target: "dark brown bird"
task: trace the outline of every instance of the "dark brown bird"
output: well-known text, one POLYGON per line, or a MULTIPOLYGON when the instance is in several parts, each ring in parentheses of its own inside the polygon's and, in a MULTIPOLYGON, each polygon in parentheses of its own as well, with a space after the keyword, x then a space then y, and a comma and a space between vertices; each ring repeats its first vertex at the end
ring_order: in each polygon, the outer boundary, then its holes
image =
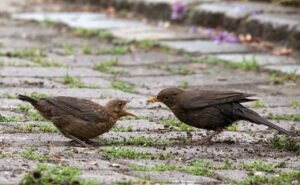
POLYGON ((230 91, 223 91, 201 90, 184 90, 177 88, 167 88, 162 90, 161 90, 157 96, 148 100, 148 102, 161 102, 168 106, 179 120, 191 126, 203 129, 214 130, 215 132, 209 135, 198 142, 198 144, 208 144, 212 138, 214 136, 222 131, 226 127, 239 120, 244 120, 259 124, 265 125, 291 136, 292 134, 288 131, 270 122, 255 112, 241 105, 242 103, 256 100, 247 98, 254 95, 230 91))
POLYGON ((114 126, 116 122, 120 117, 127 116, 135 116, 124 109, 127 101, 123 100, 112 100, 107 103, 104 107, 100 105, 88 100, 71 97, 60 96, 43 98, 38 100, 23 95, 19 95, 17 99, 31 103, 45 118, 53 122, 60 132, 66 137, 76 141, 82 145, 89 146, 86 142, 88 142, 90 138, 94 138, 110 130, 114 126))

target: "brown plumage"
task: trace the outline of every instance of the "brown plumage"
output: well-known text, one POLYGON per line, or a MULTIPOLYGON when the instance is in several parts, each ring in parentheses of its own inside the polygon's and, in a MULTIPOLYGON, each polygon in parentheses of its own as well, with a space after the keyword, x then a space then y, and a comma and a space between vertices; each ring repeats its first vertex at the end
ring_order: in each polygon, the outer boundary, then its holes
POLYGON ((160 91, 157 97, 149 99, 148 102, 161 102, 168 106, 179 120, 191 126, 203 129, 214 130, 215 132, 197 143, 202 144, 209 143, 212 137, 222 131, 226 127, 239 120, 246 120, 258 124, 262 124, 270 127, 288 135, 292 135, 290 132, 272 123, 253 111, 240 104, 244 102, 254 101, 256 99, 248 99, 253 94, 248 94, 231 91, 222 91, 200 90, 184 90, 177 88, 167 88, 160 91))
POLYGON ((60 96, 43 98, 38 100, 23 95, 19 95, 17 99, 31 103, 45 118, 53 122, 60 132, 65 136, 76 141, 85 146, 89 146, 83 141, 88 141, 89 139, 94 138, 110 130, 114 126, 116 122, 120 117, 129 115, 134 116, 134 115, 126 111, 125 108, 127 101, 123 100, 112 100, 107 103, 104 107, 100 105, 88 100, 71 97, 60 96))

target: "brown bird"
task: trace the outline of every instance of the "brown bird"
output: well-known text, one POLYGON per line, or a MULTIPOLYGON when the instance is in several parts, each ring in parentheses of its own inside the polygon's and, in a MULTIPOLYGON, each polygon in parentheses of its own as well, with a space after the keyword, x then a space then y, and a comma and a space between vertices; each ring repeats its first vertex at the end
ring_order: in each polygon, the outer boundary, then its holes
POLYGON ((89 139, 94 138, 110 130, 114 126, 116 122, 120 117, 127 116, 136 116, 126 111, 125 108, 127 101, 123 100, 112 100, 107 103, 104 107, 100 105, 88 100, 71 97, 60 96, 43 98, 38 100, 23 95, 19 95, 17 99, 31 103, 45 118, 53 122, 60 132, 66 137, 76 141, 82 145, 88 147, 89 145, 85 143, 89 141, 89 139))
POLYGON ((253 111, 240 104, 242 103, 256 100, 247 98, 254 95, 250 94, 242 93, 231 91, 223 91, 201 90, 185 90, 177 88, 167 88, 160 91, 157 97, 151 98, 147 101, 152 103, 157 102, 161 102, 168 106, 179 120, 191 126, 204 129, 216 131, 196 143, 199 144, 209 144, 213 136, 214 136, 221 132, 226 127, 239 120, 244 120, 259 124, 265 125, 291 136, 292 134, 288 131, 272 123, 253 111))

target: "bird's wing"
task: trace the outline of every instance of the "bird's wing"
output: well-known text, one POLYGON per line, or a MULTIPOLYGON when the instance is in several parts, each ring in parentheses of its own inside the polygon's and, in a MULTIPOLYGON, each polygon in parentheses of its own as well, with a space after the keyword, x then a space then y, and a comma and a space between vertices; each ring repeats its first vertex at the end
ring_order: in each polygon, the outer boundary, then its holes
POLYGON ((107 113, 102 106, 91 101, 72 97, 59 96, 57 97, 49 97, 44 99, 55 106, 71 115, 72 115, 80 119, 96 123, 109 120, 108 119, 108 115, 107 113))
POLYGON ((179 103, 181 107, 187 110, 192 109, 197 109, 215 105, 234 102, 238 102, 240 103, 250 101, 255 101, 255 99, 248 99, 247 97, 253 96, 253 94, 249 94, 236 92, 232 91, 219 91, 199 90, 195 90, 191 91, 188 91, 179 96, 179 103))

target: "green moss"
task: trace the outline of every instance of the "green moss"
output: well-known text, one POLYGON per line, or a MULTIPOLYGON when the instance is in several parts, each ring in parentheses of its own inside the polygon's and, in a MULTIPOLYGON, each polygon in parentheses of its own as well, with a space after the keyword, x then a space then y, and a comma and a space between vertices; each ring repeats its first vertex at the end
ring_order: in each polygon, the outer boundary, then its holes
POLYGON ((94 69, 105 73, 114 74, 127 74, 127 71, 122 70, 118 70, 111 68, 118 65, 118 59, 112 59, 110 60, 103 61, 94 65, 94 69))
POLYGON ((156 157, 150 153, 146 152, 140 152, 132 149, 128 149, 121 147, 111 147, 113 148, 108 148, 104 149, 103 153, 105 158, 108 159, 114 159, 112 160, 119 159, 124 159, 122 158, 131 159, 151 159, 156 157))
POLYGON ((189 83, 186 81, 181 81, 178 86, 179 88, 186 89, 189 87, 189 83))
POLYGON ((6 52, 4 53, 0 52, 0 56, 6 56, 13 57, 24 58, 41 57, 45 57, 47 55, 45 50, 40 48, 25 48, 23 49, 15 49, 14 51, 6 52))
POLYGON ((183 168, 181 167, 176 166, 178 165, 162 164, 156 164, 158 165, 148 166, 132 165, 131 164, 131 169, 137 171, 183 171, 183 168))
POLYGON ((4 93, 0 95, 1 98, 11 99, 15 99, 18 98, 14 95, 11 95, 8 93, 4 93))
POLYGON ((47 95, 43 93, 39 93, 34 91, 34 92, 29 93, 25 93, 25 95, 35 99, 40 99, 48 97, 47 96, 47 95))
POLYGON ((256 60, 254 56, 252 59, 249 59, 243 58, 243 60, 239 62, 229 62, 228 64, 231 68, 244 70, 247 71, 253 70, 257 70, 259 69, 259 65, 256 60))
POLYGON ((147 116, 141 115, 139 115, 135 117, 131 116, 123 117, 119 119, 121 120, 151 120, 151 118, 147 116))
POLYGON ((131 93, 135 93, 136 91, 134 86, 124 81, 119 80, 115 79, 112 81, 111 82, 111 87, 115 89, 116 89, 126 92, 131 93))
POLYGON ((11 158, 15 157, 15 155, 10 153, 3 153, 1 150, 0 153, 0 159, 7 158, 11 158))
POLYGON ((21 127, 17 127, 17 129, 19 129, 23 130, 27 132, 32 132, 34 131, 46 133, 56 133, 58 132, 57 128, 50 123, 46 123, 42 124, 37 124, 39 125, 33 124, 26 124, 21 127))
POLYGON ((178 66, 177 67, 173 67, 169 66, 166 68, 166 72, 167 71, 173 74, 180 75, 190 75, 195 74, 195 72, 187 68, 178 66))
POLYGON ((300 105, 299 101, 295 100, 290 100, 289 104, 290 106, 291 107, 295 109, 299 107, 300 107, 300 105))
POLYGON ((48 28, 54 26, 56 23, 48 19, 45 19, 39 22, 39 23, 41 27, 48 28))
POLYGON ((26 159, 38 161, 49 161, 53 160, 51 156, 50 155, 42 154, 36 151, 32 148, 28 148, 21 152, 21 156, 26 159))
POLYGON ((300 172, 284 172, 274 176, 249 176, 245 178, 241 181, 236 183, 236 184, 243 185, 292 185, 295 181, 296 183, 300 182, 300 172))
POLYGON ((40 66, 45 67, 61 67, 63 66, 60 62, 56 61, 43 58, 39 57, 36 57, 32 59, 32 61, 40 66))
POLYGON ((210 162, 202 160, 198 160, 198 161, 191 163, 191 166, 185 170, 187 171, 187 172, 192 174, 195 175, 200 175, 209 176, 213 175, 214 171, 213 166, 210 162))
POLYGON ((125 127, 116 127, 112 129, 111 130, 111 131, 116 132, 132 132, 133 131, 133 127, 132 126, 129 126, 125 127))
POLYGON ((132 165, 131 168, 132 170, 141 171, 177 171, 189 173, 194 175, 205 176, 212 176, 214 172, 213 168, 210 162, 206 161, 197 161, 192 163, 191 162, 190 166, 185 167, 176 165, 164 164, 160 164, 148 166, 132 165))
POLYGON ((9 116, 5 117, 0 114, 0 122, 17 122, 24 121, 24 119, 22 117, 18 116, 9 116))
POLYGON ((260 100, 257 100, 253 102, 252 105, 254 108, 261 108, 265 107, 264 103, 260 100))
POLYGON ((129 48, 126 46, 116 46, 118 47, 108 48, 103 48, 100 50, 98 54, 104 54, 119 55, 123 55, 129 53, 129 48))
POLYGON ((232 124, 226 128, 226 130, 235 132, 239 130, 238 124, 236 123, 234 123, 232 124))
POLYGON ((92 54, 92 48, 90 46, 86 45, 82 48, 82 53, 86 55, 92 54))
POLYGON ((274 172, 276 168, 280 167, 284 167, 284 163, 278 164, 271 163, 265 162, 259 160, 257 161, 250 162, 244 163, 242 164, 242 168, 249 171, 261 171, 270 172, 274 172))
POLYGON ((138 48, 145 51, 150 51, 152 49, 159 49, 164 52, 168 52, 172 51, 170 47, 167 46, 162 44, 158 41, 154 40, 147 39, 139 41, 133 40, 118 40, 114 42, 115 45, 120 46, 128 46, 126 47, 132 46, 136 48, 138 48))
POLYGON ((168 120, 163 120, 162 123, 163 124, 167 127, 172 127, 176 130, 181 131, 195 131, 195 128, 188 125, 179 121, 178 119, 166 119, 168 120))
POLYGON ((90 185, 96 185, 97 183, 93 180, 82 180, 80 177, 81 173, 79 169, 74 167, 66 166, 62 166, 46 164, 38 164, 38 166, 31 172, 30 172, 24 176, 23 177, 20 183, 20 185, 51 185, 55 184, 59 185, 66 184, 71 184, 90 185))
POLYGON ((112 33, 108 31, 99 29, 93 30, 91 30, 83 28, 76 28, 76 30, 75 28, 73 32, 74 34, 75 35, 81 37, 96 37, 107 40, 113 40, 114 38, 112 33))
POLYGON ((236 62, 223 60, 213 56, 204 56, 200 57, 189 57, 189 61, 190 60, 197 62, 202 63, 222 65, 225 67, 232 69, 240 69, 246 71, 255 70, 259 70, 259 65, 254 56, 252 59, 248 59, 244 58, 240 61, 236 62))
POLYGON ((73 77, 68 74, 67 74, 64 76, 63 83, 68 85, 69 87, 74 88, 94 88, 96 87, 85 84, 79 77, 73 77))
POLYGON ((294 121, 300 121, 300 114, 277 114, 269 113, 267 117, 269 119, 275 120, 279 120, 294 121))
POLYGON ((223 166, 220 167, 220 169, 227 170, 232 170, 236 169, 236 167, 233 162, 234 161, 227 159, 229 158, 225 158, 223 165, 223 166))
POLYGON ((120 140, 109 140, 101 138, 99 139, 99 143, 101 143, 103 145, 131 145, 148 146, 167 146, 172 144, 176 142, 166 139, 157 139, 141 136, 143 137, 137 137, 120 140))
POLYGON ((284 73, 273 72, 271 75, 271 79, 274 85, 275 84, 284 84, 284 83, 289 81, 296 82, 298 78, 296 71, 296 70, 290 72, 284 73))
POLYGON ((276 136, 268 140, 268 143, 271 147, 283 150, 290 151, 298 153, 300 153, 300 144, 297 140, 293 138, 289 138, 285 136, 279 137, 280 136, 276 136))
POLYGON ((74 47, 65 45, 63 47, 63 54, 66 55, 74 55, 75 54, 75 50, 74 47))
POLYGON ((37 112, 38 111, 34 109, 31 105, 24 103, 17 105, 16 111, 19 113, 24 113, 26 117, 26 120, 31 121, 42 121, 46 120, 41 116, 41 114, 37 112))

